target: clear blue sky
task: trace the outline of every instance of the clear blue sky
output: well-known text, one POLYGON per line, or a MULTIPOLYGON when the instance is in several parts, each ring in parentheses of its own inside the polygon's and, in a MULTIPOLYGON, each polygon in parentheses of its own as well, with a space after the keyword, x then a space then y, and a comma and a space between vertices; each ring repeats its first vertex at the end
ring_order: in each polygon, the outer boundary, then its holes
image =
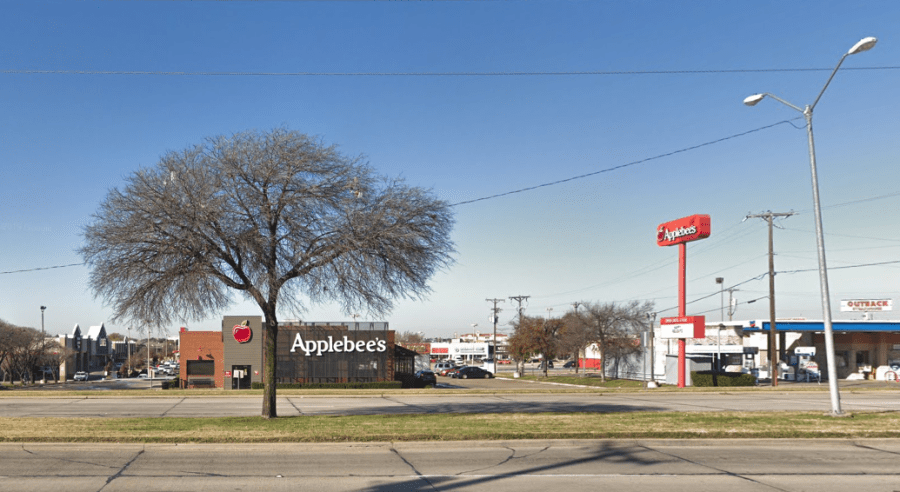
MULTIPOLYGON (((741 222, 748 213, 796 211, 775 231, 776 264, 777 276, 778 317, 821 318, 808 153, 802 119, 664 157, 665 155, 801 116, 771 99, 749 109, 740 102, 751 93, 770 92, 801 106, 812 102, 842 54, 865 35, 879 37, 874 50, 849 57, 815 110, 815 132, 834 315, 838 319, 841 298, 898 298, 900 263, 863 267, 857 265, 900 260, 897 89, 900 85, 900 4, 892 1, 846 2, 713 1, 345 2, 5 1, 0 19, 0 175, 6 194, 0 206, 0 272, 80 263, 81 231, 108 191, 140 167, 153 166, 166 151, 183 149, 213 135, 283 126, 322 137, 352 155, 364 153, 381 173, 431 188, 443 199, 456 203, 611 169, 582 179, 455 207, 457 264, 433 278, 431 297, 421 302, 399 301, 388 321, 398 331, 423 331, 431 337, 488 329, 489 299, 530 294, 527 314, 560 316, 576 301, 653 300, 663 316, 676 314, 677 248, 656 247, 655 228, 660 223, 701 212, 712 216, 712 237, 688 246, 688 301, 712 295, 689 305, 688 313, 719 320, 719 275, 739 300, 737 320, 767 317, 767 302, 742 303, 768 294, 766 223, 758 219, 741 222)), ((0 317, 16 324, 40 327, 40 305, 46 305, 46 330, 54 334, 107 321, 108 331, 125 331, 126 325, 108 322, 111 309, 89 292, 85 266, 0 274, 0 317)), ((350 319, 332 306, 316 306, 298 316, 306 320, 350 319)), ((220 316, 181 324, 195 330, 220 328, 220 316)), ((238 302, 226 314, 259 314, 255 305, 238 302)), ((508 298, 500 317, 502 332, 515 312, 508 298)))

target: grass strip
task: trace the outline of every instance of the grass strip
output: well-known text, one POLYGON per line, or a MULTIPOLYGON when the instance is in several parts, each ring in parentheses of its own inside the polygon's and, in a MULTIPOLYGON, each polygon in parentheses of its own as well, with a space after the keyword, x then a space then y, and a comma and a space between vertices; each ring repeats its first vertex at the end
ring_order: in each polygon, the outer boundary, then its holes
MULTIPOLYGON (((527 381, 542 382, 573 385, 594 387, 608 389, 643 389, 645 385, 643 381, 616 379, 609 379, 602 381, 600 377, 595 375, 552 375, 545 378, 541 375, 536 374, 534 375, 523 375, 516 379, 527 381)), ((498 376, 505 377, 502 373, 498 376)), ((511 374, 506 377, 512 378, 511 374)))
POLYGON ((643 412, 638 413, 438 414, 352 416, 311 416, 289 417, 267 420, 260 417, 188 418, 0 418, 0 442, 200 443, 341 442, 504 440, 529 439, 672 438, 900 438, 900 413, 860 413, 842 419, 811 412, 725 412, 669 413, 643 412))

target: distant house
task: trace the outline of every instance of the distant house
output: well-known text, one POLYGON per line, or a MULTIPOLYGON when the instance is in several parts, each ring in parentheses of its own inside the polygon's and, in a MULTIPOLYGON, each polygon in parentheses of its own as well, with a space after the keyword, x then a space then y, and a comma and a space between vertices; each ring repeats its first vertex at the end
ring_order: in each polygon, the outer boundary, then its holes
POLYGON ((103 323, 99 325, 90 327, 87 334, 87 338, 88 367, 91 369, 102 369, 111 359, 114 354, 103 323))
POLYGON ((59 334, 55 339, 60 346, 67 349, 67 356, 61 359, 59 369, 59 379, 70 379, 76 372, 102 369, 110 359, 113 354, 111 350, 111 343, 107 335, 104 324, 90 327, 86 335, 82 331, 79 325, 75 324, 70 334, 59 334))

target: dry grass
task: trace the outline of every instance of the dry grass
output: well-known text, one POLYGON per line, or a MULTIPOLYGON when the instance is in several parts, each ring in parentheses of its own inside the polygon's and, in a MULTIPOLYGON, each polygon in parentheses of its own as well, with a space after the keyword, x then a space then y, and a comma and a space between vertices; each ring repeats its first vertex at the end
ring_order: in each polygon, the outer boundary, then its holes
POLYGON ((113 442, 214 443, 415 441, 517 439, 671 438, 900 438, 900 413, 873 413, 857 414, 849 418, 835 418, 815 413, 785 412, 649 413, 618 414, 577 413, 571 414, 448 414, 349 416, 305 416, 266 420, 259 417, 213 418, 0 418, 0 442, 113 442))

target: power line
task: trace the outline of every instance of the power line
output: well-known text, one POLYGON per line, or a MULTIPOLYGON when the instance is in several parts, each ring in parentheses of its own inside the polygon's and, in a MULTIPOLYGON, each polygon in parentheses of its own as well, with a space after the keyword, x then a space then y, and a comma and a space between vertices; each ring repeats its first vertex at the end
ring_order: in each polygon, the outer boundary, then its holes
POLYGON ((563 179, 484 197, 455 203, 450 206, 458 206, 501 197, 523 192, 556 185, 622 169, 628 167, 698 149, 750 134, 784 124, 791 124, 792 121, 803 117, 796 117, 788 120, 784 120, 768 125, 703 143, 631 162, 596 171, 563 179))
MULTIPOLYGON (((856 239, 862 239, 883 241, 896 242, 900 241, 900 239, 892 238, 882 238, 866 236, 860 236, 844 234, 836 233, 827 233, 826 235, 838 237, 844 237, 856 239)), ((807 233, 815 233, 813 231, 802 229, 783 227, 784 230, 807 233)))
MULTIPOLYGON (((847 269, 900 263, 900 260, 894 260, 890 261, 879 262, 841 266, 837 267, 829 266, 827 270, 847 269)), ((813 272, 817 272, 819 268, 814 268, 810 269, 803 269, 775 272, 775 274, 791 274, 813 272)), ((767 272, 738 283, 731 287, 732 288, 742 285, 749 282, 763 279, 769 274, 767 272)), ((701 301, 719 294, 721 292, 717 291, 711 294, 700 297, 687 302, 687 304, 690 304, 701 301)), ((668 308, 659 310, 656 312, 663 312, 673 310, 678 308, 678 306, 668 308)))
MULTIPOLYGON (((876 196, 859 199, 835 204, 823 206, 822 208, 828 209, 846 206, 861 203, 883 199, 895 197, 900 196, 900 192, 896 192, 883 195, 876 196)), ((798 214, 803 213, 807 213, 812 211, 812 209, 805 209, 797 212, 798 214)))
POLYGON ((74 264, 60 265, 44 267, 40 267, 13 271, 0 272, 0 274, 8 274, 28 272, 44 270, 63 268, 84 265, 84 263, 76 263, 74 264))
MULTIPOLYGON (((112 70, 51 70, 29 69, 8 69, 0 71, 4 74, 39 75, 127 75, 184 76, 213 76, 217 77, 232 76, 246 77, 252 76, 301 77, 480 77, 535 76, 617 76, 640 75, 677 75, 767 73, 830 72, 833 68, 764 68, 762 69, 721 69, 699 70, 646 70, 624 71, 620 70, 600 71, 512 71, 478 72, 465 71, 461 72, 287 72, 212 71, 159 71, 137 70, 126 71, 112 70)), ((842 70, 898 70, 900 66, 878 66, 845 68, 842 70)))

